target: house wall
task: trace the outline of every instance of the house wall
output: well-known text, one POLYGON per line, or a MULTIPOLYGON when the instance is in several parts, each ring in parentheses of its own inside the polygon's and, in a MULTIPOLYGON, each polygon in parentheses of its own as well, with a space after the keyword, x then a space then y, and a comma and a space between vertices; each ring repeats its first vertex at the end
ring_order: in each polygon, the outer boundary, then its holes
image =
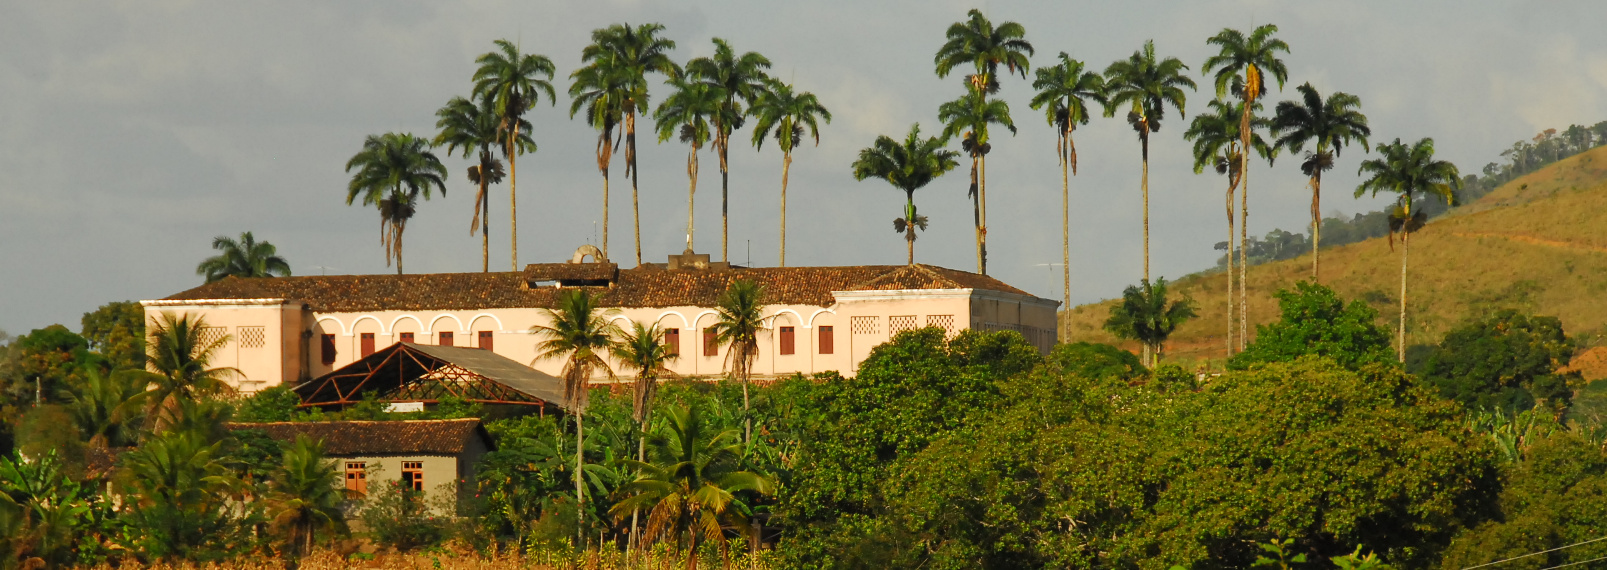
MULTIPOLYGON (((382 485, 401 480, 404 461, 422 461, 426 504, 433 508, 449 500, 455 500, 458 481, 462 478, 459 469, 460 457, 446 455, 387 455, 383 456, 331 456, 336 462, 336 470, 341 476, 340 488, 344 488, 345 464, 350 461, 362 461, 366 463, 368 488, 371 494, 382 485)), ((443 515, 452 513, 438 512, 443 515)))
POLYGON ((214 356, 213 367, 238 369, 239 373, 228 380, 234 388, 248 393, 277 384, 296 381, 302 369, 300 363, 300 341, 303 317, 303 306, 280 299, 256 299, 251 300, 189 301, 178 302, 160 301, 142 301, 148 327, 156 323, 163 313, 169 313, 179 316, 189 314, 203 316, 202 341, 225 336, 226 341, 214 356))

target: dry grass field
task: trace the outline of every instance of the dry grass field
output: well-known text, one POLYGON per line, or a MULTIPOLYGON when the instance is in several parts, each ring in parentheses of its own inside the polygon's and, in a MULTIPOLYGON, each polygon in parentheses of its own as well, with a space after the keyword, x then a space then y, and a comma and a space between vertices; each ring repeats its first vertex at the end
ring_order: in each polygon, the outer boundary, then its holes
MULTIPOLYGON (((1470 316, 1505 307, 1560 317, 1570 335, 1585 336, 1593 343, 1607 331, 1607 146, 1574 156, 1520 178, 1432 222, 1411 237, 1408 301, 1408 345, 1435 343, 1450 328, 1470 316)), ((1365 300, 1380 311, 1380 322, 1395 330, 1399 289, 1399 243, 1393 252, 1387 240, 1380 238, 1322 251, 1322 283, 1335 289, 1344 298, 1365 300)), ((1226 276, 1218 273, 1183 278, 1173 289, 1194 297, 1201 317, 1181 327, 1167 347, 1168 359, 1184 365, 1219 365, 1225 353, 1226 276)), ((1249 271, 1250 322, 1265 323, 1278 317, 1273 292, 1310 277, 1310 255, 1253 267, 1249 271)), ((1101 328, 1113 300, 1075 307, 1061 315, 1068 321, 1072 341, 1117 342, 1101 328)), ((1607 371, 1586 369, 1586 377, 1595 378, 1607 371)), ((1334 188, 1327 194, 1342 197, 1348 189, 1334 188)), ((1136 350, 1136 343, 1118 344, 1136 350)))

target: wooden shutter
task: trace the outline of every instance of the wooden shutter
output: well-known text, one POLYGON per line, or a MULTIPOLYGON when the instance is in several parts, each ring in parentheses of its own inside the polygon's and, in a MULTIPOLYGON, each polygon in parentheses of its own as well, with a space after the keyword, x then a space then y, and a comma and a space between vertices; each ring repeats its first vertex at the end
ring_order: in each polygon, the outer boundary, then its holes
POLYGON ((484 350, 493 350, 493 331, 480 331, 478 334, 478 343, 477 347, 484 350))
POLYGON ((410 332, 404 332, 400 333, 400 337, 399 342, 414 343, 415 341, 414 337, 414 333, 410 332))
POLYGON ((346 489, 362 494, 366 494, 367 485, 366 476, 366 462, 345 462, 346 489))
POLYGON ((819 340, 818 345, 820 354, 834 354, 834 338, 832 326, 819 326, 819 340))
POLYGON ((667 355, 680 355, 680 330, 677 328, 667 328, 664 333, 664 343, 667 355))
POLYGON ((716 333, 712 330, 705 329, 703 336, 703 355, 706 357, 718 356, 718 350, 717 337, 716 333))
POLYGON ((331 334, 324 334, 321 338, 321 362, 325 365, 332 365, 336 359, 336 352, 335 335, 331 334))
POLYGON ((405 489, 416 491, 424 491, 424 475, 421 461, 403 461, 402 478, 405 489))
POLYGON ((452 332, 440 332, 438 335, 438 346, 448 346, 446 347, 454 346, 454 336, 452 332))
POLYGON ((361 357, 366 357, 372 354, 375 350, 375 333, 360 333, 360 349, 361 357))
POLYGON ((794 334, 794 327, 788 326, 780 327, 780 341, 779 354, 784 355, 790 355, 794 354, 795 341, 794 334))

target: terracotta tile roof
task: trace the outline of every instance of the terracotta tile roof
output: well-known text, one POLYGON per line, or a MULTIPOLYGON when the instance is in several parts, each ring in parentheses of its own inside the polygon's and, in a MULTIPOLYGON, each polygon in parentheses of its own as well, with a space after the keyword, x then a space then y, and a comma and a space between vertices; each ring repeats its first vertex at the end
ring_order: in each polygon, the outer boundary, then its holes
MULTIPOLYGON (((316 276, 242 279, 231 277, 173 295, 167 300, 245 299, 284 298, 305 302, 320 312, 354 312, 388 310, 467 310, 497 308, 539 308, 552 306, 559 289, 547 287, 529 288, 530 273, 546 275, 561 269, 572 275, 595 275, 613 264, 539 264, 524 272, 395 275, 316 276), (579 269, 552 268, 561 265, 570 265, 579 269)), ((668 269, 646 266, 618 271, 612 286, 602 289, 604 307, 712 306, 732 281, 750 279, 766 287, 765 304, 834 305, 833 291, 915 289, 983 289, 1027 295, 1027 293, 987 276, 927 265, 704 269, 668 269)))
POLYGON ((563 280, 579 280, 592 281, 611 280, 615 279, 618 271, 617 263, 545 263, 543 264, 530 264, 524 269, 524 274, 527 281, 563 280))
POLYGON ((242 423, 225 424, 232 430, 260 429, 276 440, 293 443, 299 434, 323 440, 326 455, 341 456, 410 454, 455 455, 463 452, 471 437, 482 437, 489 448, 490 440, 477 418, 449 420, 361 421, 242 423))

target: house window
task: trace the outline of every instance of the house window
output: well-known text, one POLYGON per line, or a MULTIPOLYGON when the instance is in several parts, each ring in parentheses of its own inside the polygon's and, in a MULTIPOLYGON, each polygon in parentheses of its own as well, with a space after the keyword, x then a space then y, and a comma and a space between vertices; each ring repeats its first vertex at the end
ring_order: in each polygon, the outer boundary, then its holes
POLYGON ((480 331, 478 334, 477 347, 484 350, 493 350, 493 331, 480 331))
POLYGON ((779 354, 784 355, 790 355, 794 354, 794 327, 788 326, 780 327, 780 339, 779 354))
POLYGON ((706 357, 718 356, 718 346, 717 335, 713 330, 705 329, 703 336, 703 355, 706 357))
POLYGON ((402 464, 402 479, 404 490, 419 491, 424 491, 424 478, 422 463, 421 461, 404 461, 402 464))
POLYGON ((834 343, 833 326, 820 326, 816 327, 819 331, 819 338, 818 345, 820 354, 834 354, 834 343))
POLYGON ((335 335, 331 334, 323 334, 321 337, 321 362, 325 365, 332 365, 336 359, 336 352, 335 335))
POLYGON ((664 333, 664 342, 666 354, 674 356, 680 354, 680 332, 678 328, 667 328, 664 333))
POLYGON ((345 462, 345 475, 346 489, 357 493, 366 495, 367 490, 366 471, 366 462, 355 461, 345 462))
POLYGON ((400 334, 399 342, 414 343, 414 333, 410 332, 404 332, 400 334))
POLYGON ((375 350, 375 333, 360 333, 360 353, 362 357, 366 357, 372 354, 375 350))
POLYGON ((440 332, 438 335, 438 345, 447 347, 454 346, 453 332, 440 332))

